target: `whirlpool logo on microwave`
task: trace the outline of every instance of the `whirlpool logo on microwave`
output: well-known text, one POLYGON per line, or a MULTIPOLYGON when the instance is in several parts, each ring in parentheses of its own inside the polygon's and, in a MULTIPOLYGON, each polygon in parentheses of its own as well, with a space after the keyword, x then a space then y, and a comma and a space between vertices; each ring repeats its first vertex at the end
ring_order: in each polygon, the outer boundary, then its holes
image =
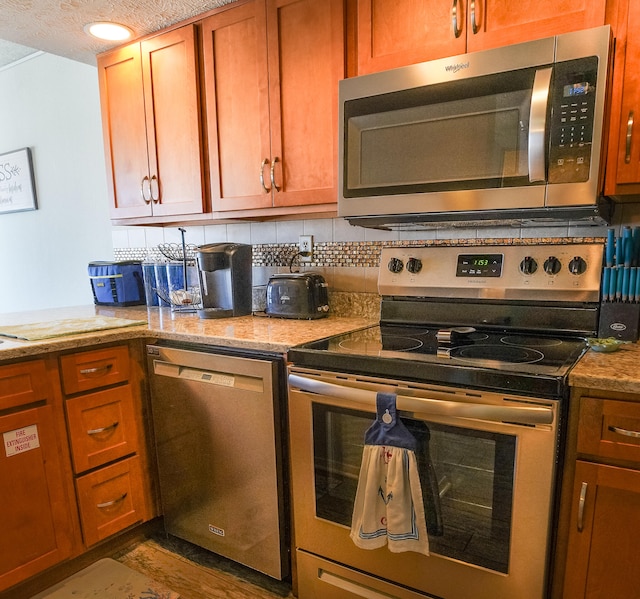
POLYGON ((470 64, 468 60, 466 63, 458 63, 452 64, 445 66, 445 71, 452 73, 456 73, 464 69, 465 69, 469 68, 470 64))

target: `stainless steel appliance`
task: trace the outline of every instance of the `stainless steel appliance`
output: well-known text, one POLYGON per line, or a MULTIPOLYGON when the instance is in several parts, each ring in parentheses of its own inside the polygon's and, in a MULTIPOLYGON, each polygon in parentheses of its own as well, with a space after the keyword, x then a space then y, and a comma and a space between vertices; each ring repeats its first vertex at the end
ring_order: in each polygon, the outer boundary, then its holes
POLYGON ((608 70, 612 55, 610 26, 606 26, 501 48, 467 54, 340 81, 339 156, 339 215, 360 226, 416 229, 428 223, 457 221, 509 221, 524 225, 531 222, 575 219, 599 224, 609 219, 610 203, 599 196, 603 188, 604 140, 608 70))
POLYGON ((382 301, 380 325, 293 348, 289 353, 289 402, 293 513, 300 599, 408 598, 461 599, 543 599, 548 582, 548 566, 553 545, 553 522, 570 370, 587 348, 584 336, 596 332, 602 252, 600 244, 455 247, 390 247, 382 250, 379 284, 382 301), (369 551, 355 547, 349 533, 365 432, 375 417, 377 392, 396 393, 400 417, 428 448, 429 461, 417 456, 425 497, 439 496, 439 505, 425 501, 431 555, 389 552, 386 548, 369 551))
POLYGON ((179 347, 156 344, 147 346, 153 417, 162 506, 166 532, 278 579, 288 576, 289 568, 287 513, 284 488, 284 444, 282 438, 285 419, 280 400, 283 395, 283 362, 280 356, 265 354, 233 354, 228 351, 195 346, 179 347))
POLYGON ((252 311, 252 245, 233 243, 216 243, 197 247, 197 264, 199 272, 200 287, 202 300, 202 308, 197 310, 200 318, 216 318, 249 315, 252 311))
POLYGON ((328 294, 328 286, 323 276, 317 273, 306 272, 302 273, 283 273, 272 275, 269 280, 266 293, 266 315, 284 318, 311 319, 321 318, 327 316, 329 311, 328 294))

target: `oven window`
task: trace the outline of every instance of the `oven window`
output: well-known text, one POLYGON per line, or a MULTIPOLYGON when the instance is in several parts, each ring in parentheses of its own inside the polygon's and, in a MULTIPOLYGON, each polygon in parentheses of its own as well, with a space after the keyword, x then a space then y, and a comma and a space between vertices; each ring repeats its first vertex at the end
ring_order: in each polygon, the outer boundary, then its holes
MULTIPOLYGON (((507 435, 402 418, 405 424, 418 440, 417 458, 423 492, 431 552, 503 573, 508 573, 512 505, 515 467, 516 436, 507 435)), ((362 455, 364 434, 373 421, 373 414, 313 403, 314 466, 316 517, 350 527, 362 455)))

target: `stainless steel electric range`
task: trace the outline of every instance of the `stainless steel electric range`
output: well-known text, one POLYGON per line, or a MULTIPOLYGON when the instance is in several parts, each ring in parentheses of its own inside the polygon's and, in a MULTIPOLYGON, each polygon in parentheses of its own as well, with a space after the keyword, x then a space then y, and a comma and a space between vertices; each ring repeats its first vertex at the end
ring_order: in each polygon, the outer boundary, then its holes
POLYGON ((300 599, 374 597, 466 599, 543 599, 547 589, 557 479, 562 453, 563 419, 569 395, 568 373, 587 348, 585 337, 597 332, 602 246, 598 244, 559 245, 390 247, 382 250, 379 283, 382 300, 380 325, 294 348, 289 353, 289 402, 295 535, 300 599), (399 414, 426 450, 418 456, 431 555, 360 549, 348 537, 365 432, 375 416, 376 394, 381 391, 396 393, 399 414))

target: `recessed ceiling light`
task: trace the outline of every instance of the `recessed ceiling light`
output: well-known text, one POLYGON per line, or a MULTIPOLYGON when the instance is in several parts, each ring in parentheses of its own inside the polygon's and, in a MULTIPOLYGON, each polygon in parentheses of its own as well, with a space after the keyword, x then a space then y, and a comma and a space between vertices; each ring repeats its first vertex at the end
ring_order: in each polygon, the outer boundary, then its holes
POLYGON ((111 41, 122 41, 130 38, 133 34, 132 30, 123 25, 111 22, 95 22, 84 25, 84 31, 89 34, 99 39, 111 41))

